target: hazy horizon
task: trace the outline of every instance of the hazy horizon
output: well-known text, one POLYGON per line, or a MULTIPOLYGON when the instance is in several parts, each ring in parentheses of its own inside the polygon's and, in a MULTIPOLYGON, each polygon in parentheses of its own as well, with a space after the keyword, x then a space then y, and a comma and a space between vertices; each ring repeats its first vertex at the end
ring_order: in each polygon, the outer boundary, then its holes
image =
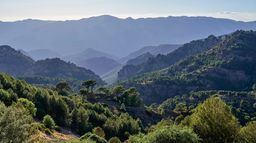
POLYGON ((132 0, 107 0, 109 1, 103 0, 36 0, 38 1, 30 0, 1 0, 0 11, 0 21, 14 21, 26 19, 54 20, 76 20, 89 17, 103 15, 112 15, 116 17, 123 18, 129 17, 136 18, 160 17, 175 16, 204 16, 218 18, 223 18, 241 21, 256 21, 256 8, 255 10, 256 1, 252 0, 238 0, 230 2, 231 1, 214 0, 216 1, 204 0, 198 0, 194 1, 190 0, 142 0, 138 1, 132 0))
POLYGON ((0 22, 15 22, 28 20, 32 20, 47 21, 74 21, 78 20, 87 19, 95 17, 106 16, 110 16, 115 17, 119 19, 126 19, 131 18, 136 20, 136 19, 159 18, 177 17, 205 17, 219 19, 224 19, 237 21, 246 22, 256 22, 256 19, 252 20, 241 20, 230 18, 216 17, 212 16, 196 15, 175 15, 159 16, 149 16, 141 17, 125 16, 119 16, 108 14, 104 14, 100 15, 95 15, 78 18, 70 19, 47 19, 33 18, 29 18, 28 16, 28 18, 12 20, 1 20, 0 18, 0 22))

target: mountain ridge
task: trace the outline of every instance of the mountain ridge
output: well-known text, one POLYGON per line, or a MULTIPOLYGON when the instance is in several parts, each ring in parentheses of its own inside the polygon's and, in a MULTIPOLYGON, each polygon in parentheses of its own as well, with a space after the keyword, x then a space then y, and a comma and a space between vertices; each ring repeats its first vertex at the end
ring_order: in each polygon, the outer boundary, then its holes
POLYGON ((208 38, 198 40, 194 40, 188 43, 187 43, 166 55, 158 55, 155 57, 150 59, 144 63, 142 63, 138 65, 127 65, 122 68, 118 73, 118 80, 123 80, 146 73, 162 69, 167 67, 187 57, 195 55, 205 51, 212 47, 219 42, 221 38, 218 38, 212 35, 211 35, 207 37, 208 38))
POLYGON ((113 54, 120 57, 124 56, 146 45, 158 45, 164 43, 173 43, 182 44, 195 39, 200 39, 212 34, 217 36, 229 33, 239 29, 248 30, 255 30, 256 26, 255 22, 245 22, 223 19, 204 17, 171 17, 136 19, 129 18, 125 19, 114 18, 103 16, 101 17, 93 17, 97 20, 88 19, 68 21, 36 21, 31 20, 15 22, 4 22, 0 24, 0 44, 4 44, 11 45, 27 51, 37 48, 38 49, 55 49, 60 52, 61 55, 73 54, 86 48, 92 48, 96 50, 100 49, 104 52, 113 54))
POLYGON ((188 93, 192 91, 213 90, 231 90, 238 91, 249 90, 256 81, 255 75, 256 63, 255 59, 256 51, 255 45, 256 45, 256 31, 237 31, 229 35, 224 36, 220 42, 216 45, 208 50, 200 54, 185 58, 184 60, 178 62, 171 66, 161 70, 150 73, 145 74, 133 79, 129 80, 123 83, 126 85, 137 87, 143 96, 144 102, 150 103, 153 101, 160 102, 170 97, 183 94, 188 93))
POLYGON ((68 63, 58 58, 40 60, 36 61, 29 57, 24 55, 21 52, 14 49, 9 46, 3 45, 5 46, 0 46, 0 71, 4 72, 8 74, 13 75, 17 77, 40 77, 65 79, 86 80, 92 79, 96 80, 99 84, 104 84, 104 83, 99 76, 95 74, 90 70, 80 67, 79 67, 72 63, 68 63))

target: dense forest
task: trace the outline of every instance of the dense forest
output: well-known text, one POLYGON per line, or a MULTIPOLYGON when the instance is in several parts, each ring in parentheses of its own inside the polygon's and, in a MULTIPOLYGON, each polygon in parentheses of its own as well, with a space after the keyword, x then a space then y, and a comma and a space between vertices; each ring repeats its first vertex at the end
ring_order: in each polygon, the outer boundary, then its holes
POLYGON ((88 143, 119 143, 123 142, 132 143, 252 143, 256 142, 256 68, 256 31, 237 31, 231 34, 217 37, 211 36, 202 40, 196 40, 184 45, 168 54, 149 58, 143 63, 132 65, 143 69, 132 78, 106 86, 98 76, 86 69, 78 67, 74 64, 65 62, 59 59, 49 59, 36 61, 7 46, 2 46, 0 58, 10 62, 9 66, 15 63, 19 65, 20 60, 10 60, 14 57, 20 58, 22 63, 28 63, 18 67, 4 66, 5 62, 0 62, 6 73, 0 73, 0 142, 6 143, 39 142, 88 143), (27 77, 24 73, 34 76, 27 77), (164 64, 158 64, 152 61, 156 61, 164 64), (146 65, 151 68, 146 71, 146 65), (21 68, 27 72, 22 73, 21 68))
POLYGON ((1 142, 33 142, 37 141, 42 142, 91 142, 104 143, 108 142, 113 143, 124 141, 135 143, 147 142, 151 143, 160 142, 158 143, 174 142, 189 143, 206 142, 210 143, 223 142, 235 142, 242 143, 255 142, 255 135, 256 121, 255 123, 256 111, 256 90, 254 85, 252 91, 246 92, 216 91, 200 92, 192 93, 187 95, 171 98, 159 105, 145 106, 142 101, 139 94, 135 88, 124 89, 122 86, 118 85, 108 88, 103 87, 93 90, 96 82, 92 80, 85 81, 79 93, 74 93, 66 82, 60 82, 55 88, 51 89, 36 87, 25 82, 4 74, 0 74, 0 101, 0 118, 1 142), (137 115, 130 111, 134 108, 137 109, 141 108, 144 106, 148 117, 153 119, 153 114, 158 114, 161 118, 158 123, 147 124, 143 124, 140 118, 136 118, 137 115), (65 130, 71 130, 76 136, 67 140, 56 137, 57 132, 62 132, 65 130), (101 99, 107 99, 102 102, 101 99), (53 136, 48 139, 47 136, 53 136))
MULTIPOLYGON (((123 85, 136 87, 143 96, 143 100, 147 103, 159 103, 167 99, 167 98, 188 93, 192 91, 209 90, 229 90, 240 91, 242 90, 249 91, 255 82, 256 83, 255 79, 256 63, 256 32, 252 31, 237 31, 231 34, 219 37, 222 40, 204 52, 193 55, 180 60, 174 64, 168 67, 131 78, 129 80, 121 82, 123 85)), ((208 45, 209 41, 207 40, 201 40, 199 47, 203 45, 208 45)))

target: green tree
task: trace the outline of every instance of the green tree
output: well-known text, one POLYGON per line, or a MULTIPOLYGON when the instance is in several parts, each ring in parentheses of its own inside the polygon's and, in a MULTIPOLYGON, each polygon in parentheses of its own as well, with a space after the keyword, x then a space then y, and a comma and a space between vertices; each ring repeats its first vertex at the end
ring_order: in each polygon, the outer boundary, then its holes
POLYGON ((38 90, 35 95, 34 99, 34 103, 37 109, 37 112, 36 117, 39 117, 37 118, 42 119, 47 113, 49 109, 49 97, 48 93, 44 90, 38 90))
POLYGON ((56 85, 56 89, 58 93, 59 94, 64 96, 68 96, 72 91, 72 90, 68 83, 64 81, 61 82, 60 82, 56 85))
POLYGON ((122 103, 126 105, 127 106, 140 106, 142 102, 140 98, 140 94, 139 93, 136 89, 137 88, 130 88, 125 91, 124 92, 121 96, 118 97, 119 102, 122 104, 122 103))
POLYGON ((108 139, 114 136, 118 137, 122 140, 124 140, 128 138, 131 133, 131 135, 139 133, 140 129, 139 120, 136 120, 134 119, 126 113, 123 113, 119 116, 115 116, 108 118, 104 125, 103 124, 103 128, 106 134, 106 138, 108 139))
POLYGON ((82 96, 84 97, 88 95, 89 93, 87 89, 83 88, 81 89, 79 90, 81 91, 79 91, 82 96))
POLYGON ((241 128, 240 132, 239 133, 238 139, 235 141, 238 143, 256 143, 256 121, 251 121, 253 122, 249 122, 245 127, 241 128))
POLYGON ((112 90, 112 94, 117 95, 118 95, 122 94, 125 90, 123 86, 122 85, 119 85, 115 86, 112 90))
POLYGON ((97 89, 99 92, 104 94, 108 96, 109 96, 110 92, 111 91, 107 88, 105 87, 101 87, 97 89))
POLYGON ((83 82, 82 85, 84 87, 89 91, 92 93, 93 93, 93 90, 96 84, 96 81, 94 80, 87 80, 83 82))
POLYGON ((65 101, 61 98, 57 96, 54 96, 49 99, 49 105, 48 114, 52 116, 51 117, 55 120, 58 125, 63 125, 63 126, 67 125, 68 115, 68 107, 65 101))
POLYGON ((187 107, 185 103, 178 103, 177 105, 176 103, 175 109, 173 111, 180 114, 185 113, 188 111, 187 107))
POLYGON ((4 102, 6 106, 7 105, 8 106, 12 104, 13 101, 16 101, 17 97, 9 93, 9 92, 2 89, 0 89, 0 101, 4 102))
POLYGON ((50 115, 46 115, 45 117, 44 115, 43 122, 44 126, 47 128, 52 130, 53 128, 54 130, 56 125, 55 122, 50 115))
POLYGON ((139 134, 139 135, 132 136, 130 137, 128 142, 131 143, 171 143, 199 143, 200 140, 198 136, 191 130, 193 129, 186 128, 182 128, 175 126, 163 126, 160 128, 158 128, 150 132, 146 135, 139 134))
POLYGON ((35 116, 36 114, 37 109, 35 107, 34 103, 30 101, 29 100, 24 98, 19 98, 21 99, 18 99, 16 106, 20 107, 21 106, 25 108, 32 116, 35 116))
POLYGON ((95 127, 97 128, 94 128, 92 132, 97 135, 103 138, 105 138, 105 134, 104 130, 100 127, 95 127))
POLYGON ((81 107, 78 109, 76 108, 72 111, 71 116, 72 121, 71 122, 71 127, 72 131, 73 131, 81 135, 82 135, 87 132, 91 130, 92 129, 92 125, 88 122, 89 118, 88 112, 83 108, 81 107))
POLYGON ((218 97, 210 97, 210 98, 206 100, 203 104, 199 105, 198 106, 195 110, 195 112, 190 116, 188 120, 189 124, 199 136, 199 137, 203 139, 203 142, 208 143, 229 143, 233 142, 238 133, 239 129, 239 124, 237 120, 232 114, 229 106, 228 106, 218 97))
POLYGON ((121 143, 120 139, 117 137, 113 137, 109 139, 108 143, 121 143))
POLYGON ((18 108, 15 106, 5 107, 5 105, 1 103, 0 104, 0 142, 9 143, 20 143, 29 141, 29 138, 30 140, 32 134, 31 129, 31 123, 33 122, 32 117, 29 113, 24 110, 24 108, 18 108))

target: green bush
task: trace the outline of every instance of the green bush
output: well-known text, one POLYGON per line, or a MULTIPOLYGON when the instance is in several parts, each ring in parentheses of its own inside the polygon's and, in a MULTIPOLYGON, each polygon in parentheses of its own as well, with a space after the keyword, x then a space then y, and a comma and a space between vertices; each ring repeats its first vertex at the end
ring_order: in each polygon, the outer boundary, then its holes
POLYGON ((24 98, 19 98, 21 99, 18 99, 16 106, 21 106, 25 108, 32 116, 35 116, 36 114, 37 109, 35 107, 34 103, 30 101, 29 100, 24 98))
POLYGON ((136 120, 132 118, 129 114, 125 113, 126 114, 122 114, 119 116, 115 116, 108 118, 104 125, 103 124, 103 128, 106 134, 106 138, 108 139, 115 136, 121 138, 119 139, 124 140, 128 138, 131 133, 131 135, 139 133, 140 129, 139 120, 136 120))
POLYGON ((210 98, 196 108, 194 113, 187 119, 188 123, 194 130, 204 142, 211 143, 233 142, 238 133, 239 129, 239 124, 236 118, 232 115, 230 107, 225 104, 220 98, 216 97, 210 97, 210 98))
POLYGON ((44 116, 43 120, 43 124, 44 124, 46 128, 51 129, 49 130, 55 129, 55 122, 54 121, 50 115, 45 115, 47 116, 44 116))
POLYGON ((103 129, 99 127, 97 127, 93 129, 93 134, 95 134, 103 138, 105 138, 105 133, 103 129))
POLYGON ((28 114, 29 113, 25 111, 24 108, 18 108, 14 106, 7 107, 2 103, 0 101, 0 142, 9 143, 18 143, 27 142, 31 137, 33 132, 32 131, 32 127, 31 125, 33 121, 32 116, 28 114))
POLYGON ((4 105, 10 106, 14 100, 15 102, 17 98, 17 97, 2 89, 0 89, 0 101, 4 102, 6 104, 4 105))
POLYGON ((108 143, 121 143, 120 139, 117 137, 113 137, 109 139, 108 143))
POLYGON ((198 136, 191 130, 193 129, 186 128, 182 128, 175 126, 164 126, 160 128, 158 128, 150 132, 146 135, 141 134, 134 136, 132 136, 130 137, 128 142, 131 143, 171 143, 199 143, 200 140, 198 136))
POLYGON ((236 141, 238 143, 255 143, 256 141, 256 121, 251 121, 253 122, 249 122, 245 127, 241 128, 240 133, 239 131, 239 135, 236 141))

